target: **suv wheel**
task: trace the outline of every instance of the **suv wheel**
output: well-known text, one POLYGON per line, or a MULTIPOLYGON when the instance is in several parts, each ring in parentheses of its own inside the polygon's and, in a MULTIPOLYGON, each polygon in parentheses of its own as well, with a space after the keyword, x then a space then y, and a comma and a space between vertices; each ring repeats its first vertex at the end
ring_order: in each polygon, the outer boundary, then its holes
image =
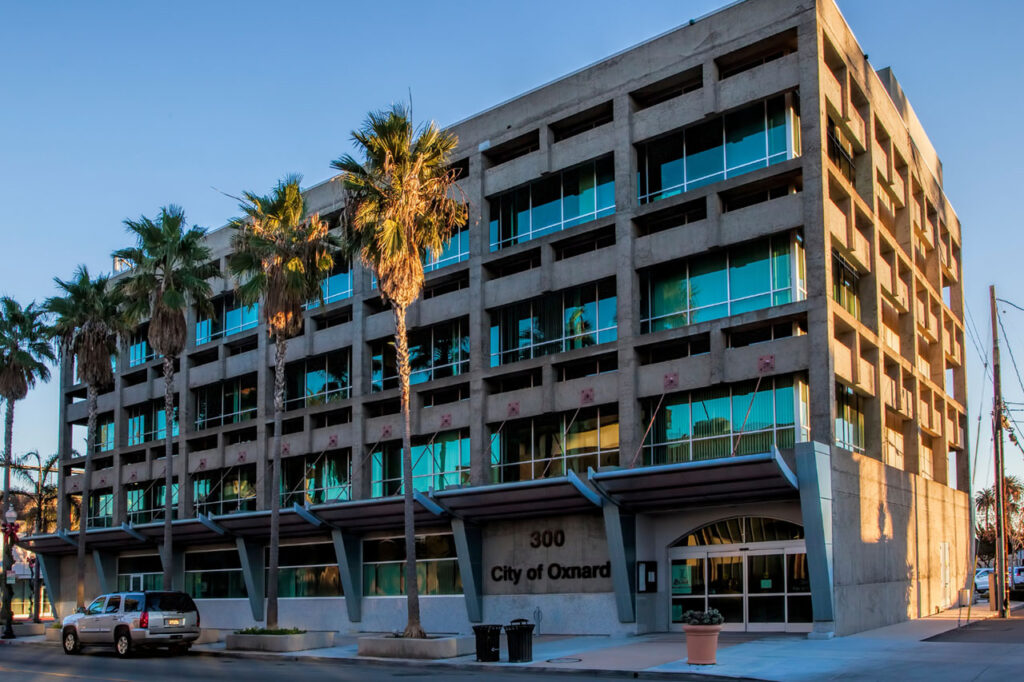
POLYGON ((123 658, 127 658, 131 656, 132 650, 132 641, 129 631, 125 628, 124 628, 117 631, 115 635, 115 651, 118 657, 123 658))
POLYGON ((62 640, 64 653, 70 655, 79 654, 81 647, 77 634, 73 629, 69 628, 64 631, 62 640))

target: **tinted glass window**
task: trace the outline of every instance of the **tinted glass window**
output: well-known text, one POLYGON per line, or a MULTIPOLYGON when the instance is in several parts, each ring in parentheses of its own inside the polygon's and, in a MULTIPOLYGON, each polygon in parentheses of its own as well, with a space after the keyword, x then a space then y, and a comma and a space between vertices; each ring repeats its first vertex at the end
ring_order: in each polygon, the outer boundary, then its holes
POLYGON ((124 613, 133 613, 142 611, 142 605, 144 600, 144 596, 140 594, 134 594, 130 595, 127 595, 124 600, 124 613))
POLYGON ((158 592, 145 594, 146 610, 153 611, 169 611, 178 612, 197 611, 197 607, 189 596, 182 593, 166 592, 158 592))
POLYGON ((87 614, 94 615, 102 613, 106 597, 99 597, 92 602, 89 606, 86 611, 87 614))
POLYGON ((104 613, 109 614, 117 613, 119 609, 121 600, 120 596, 114 596, 110 597, 105 608, 104 613))

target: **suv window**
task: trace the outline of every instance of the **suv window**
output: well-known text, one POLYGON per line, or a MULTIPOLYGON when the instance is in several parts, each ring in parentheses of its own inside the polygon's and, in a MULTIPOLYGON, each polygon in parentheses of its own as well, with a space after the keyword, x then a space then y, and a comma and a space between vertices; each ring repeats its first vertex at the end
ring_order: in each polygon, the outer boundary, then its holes
POLYGON ((105 596, 96 598, 86 609, 86 614, 91 615, 97 615, 103 612, 103 607, 106 600, 105 596))
POLYGON ((152 592, 145 594, 145 609, 149 611, 164 611, 179 612, 198 611, 196 605, 188 595, 178 592, 152 592))
POLYGON ((143 595, 139 594, 131 594, 124 597, 124 613, 133 613, 142 611, 142 603, 144 599, 143 595))
POLYGON ((116 614, 119 610, 121 598, 120 596, 113 596, 108 599, 106 607, 104 610, 104 614, 116 614))

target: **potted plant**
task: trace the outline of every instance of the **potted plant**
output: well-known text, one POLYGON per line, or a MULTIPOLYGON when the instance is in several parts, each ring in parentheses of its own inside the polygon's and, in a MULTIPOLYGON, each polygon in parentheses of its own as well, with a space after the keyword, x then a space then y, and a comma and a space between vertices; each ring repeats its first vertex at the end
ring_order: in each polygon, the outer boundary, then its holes
POLYGON ((725 619, 717 609, 709 609, 705 611, 688 610, 682 616, 683 628, 686 633, 687 659, 687 664, 708 665, 715 664, 718 638, 725 619))

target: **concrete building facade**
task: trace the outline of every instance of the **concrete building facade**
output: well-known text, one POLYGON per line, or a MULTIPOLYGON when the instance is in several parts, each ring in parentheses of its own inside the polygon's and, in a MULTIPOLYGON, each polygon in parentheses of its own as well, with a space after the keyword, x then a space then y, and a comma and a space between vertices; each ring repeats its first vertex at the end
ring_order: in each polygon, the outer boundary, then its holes
MULTIPOLYGON (((683 609, 719 607, 733 628, 848 633, 933 612, 954 602, 967 574, 970 535, 960 224, 943 191, 941 162, 890 69, 875 72, 832 0, 748 0, 723 9, 456 124, 460 185, 470 205, 470 222, 442 254, 428 254, 425 294, 408 314, 414 352, 412 421, 425 626, 431 630, 466 632, 471 624, 528 617, 544 632, 639 633, 677 628, 683 609)), ((388 631, 404 624, 400 571, 400 418, 392 347, 393 321, 366 270, 353 263, 325 282, 325 305, 309 305, 304 333, 290 342, 284 440, 282 623, 314 629, 388 631)), ((256 311, 238 307, 227 278, 215 281, 217 319, 196 320, 176 378, 179 421, 172 430, 176 451, 175 583, 200 599, 204 625, 229 629, 262 620, 272 434, 273 349, 256 311)), ((161 368, 144 343, 145 328, 120 354, 115 384, 102 395, 88 539, 95 566, 87 592, 156 587, 164 472, 161 368)), ((87 417, 84 391, 67 365, 61 372, 62 519, 69 525, 84 460, 69 457, 87 417)), ((74 529, 28 542, 43 555, 51 597, 64 614, 74 596, 74 529)), ((324 182, 306 191, 309 207, 336 221, 343 198, 338 183, 324 182)), ((224 271, 230 229, 208 235, 224 271)))

